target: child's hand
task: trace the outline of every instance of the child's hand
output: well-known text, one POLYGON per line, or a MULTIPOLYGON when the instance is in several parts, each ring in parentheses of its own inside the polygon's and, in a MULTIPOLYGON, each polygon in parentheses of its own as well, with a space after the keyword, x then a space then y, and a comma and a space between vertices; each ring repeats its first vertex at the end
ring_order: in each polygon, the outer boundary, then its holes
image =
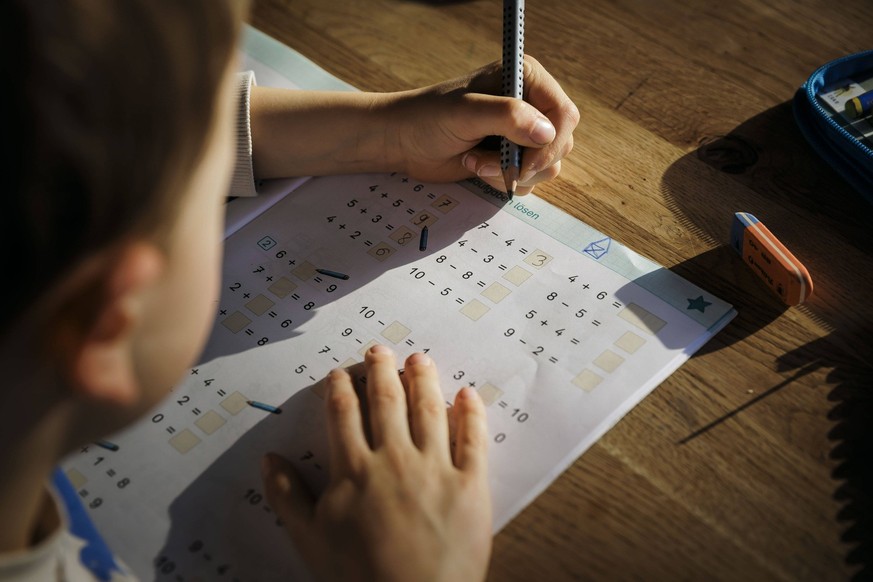
POLYGON ((328 377, 327 416, 330 451, 330 485, 320 497, 314 500, 287 461, 273 454, 264 458, 264 480, 267 497, 316 575, 323 580, 465 580, 480 580, 485 577, 491 546, 491 509, 487 475, 485 407, 476 392, 468 388, 459 391, 452 409, 454 445, 452 449, 447 414, 434 363, 425 354, 415 354, 407 358, 403 375, 399 377, 394 356, 388 348, 375 345, 365 354, 367 423, 349 373, 344 370, 333 370, 328 377))
POLYGON ((537 183, 557 177, 562 160, 573 148, 573 132, 579 121, 579 111, 552 76, 532 57, 526 55, 524 65, 524 101, 499 96, 501 85, 501 63, 494 63, 472 73, 468 76, 418 90, 394 94, 396 98, 388 104, 390 129, 386 134, 388 158, 404 160, 405 172, 422 181, 453 181, 476 175, 500 191, 505 189, 500 166, 499 151, 482 149, 478 144, 488 136, 505 136, 525 148, 523 155, 517 194, 527 194, 537 183))

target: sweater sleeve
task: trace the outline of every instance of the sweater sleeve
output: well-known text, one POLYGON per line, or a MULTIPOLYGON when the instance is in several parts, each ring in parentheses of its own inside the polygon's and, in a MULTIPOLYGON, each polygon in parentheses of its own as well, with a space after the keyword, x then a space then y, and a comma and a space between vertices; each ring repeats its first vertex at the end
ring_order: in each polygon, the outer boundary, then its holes
POLYGON ((251 87, 256 84, 254 71, 246 71, 237 74, 238 92, 239 98, 238 102, 237 133, 236 161, 229 192, 229 196, 255 196, 257 193, 253 170, 251 129, 250 122, 250 101, 251 87))

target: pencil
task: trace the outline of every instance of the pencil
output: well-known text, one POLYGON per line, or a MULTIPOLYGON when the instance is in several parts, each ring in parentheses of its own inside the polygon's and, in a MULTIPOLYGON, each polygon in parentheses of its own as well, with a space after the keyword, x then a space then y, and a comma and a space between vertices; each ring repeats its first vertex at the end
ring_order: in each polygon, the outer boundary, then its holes
POLYGON ((315 272, 331 277, 344 280, 349 280, 349 275, 342 273, 326 269, 317 268, 315 272))
POLYGON ((283 411, 280 408, 264 403, 258 401, 248 400, 247 403, 248 405, 261 410, 275 414, 279 414, 283 411))
MULTIPOLYGON (((504 96, 523 99, 523 81, 524 33, 524 0, 504 0, 503 7, 503 39, 502 72, 503 92, 504 96)), ((512 198, 517 187, 520 171, 522 148, 518 145, 503 137, 501 141, 501 168, 508 197, 512 198)))

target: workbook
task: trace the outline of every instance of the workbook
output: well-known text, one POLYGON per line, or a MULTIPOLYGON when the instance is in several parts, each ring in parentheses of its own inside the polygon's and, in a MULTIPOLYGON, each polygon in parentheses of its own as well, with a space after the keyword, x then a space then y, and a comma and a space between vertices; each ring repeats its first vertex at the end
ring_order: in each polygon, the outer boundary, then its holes
MULTIPOLYGON (((265 452, 275 451, 289 458, 316 492, 329 480, 322 379, 332 368, 353 366, 374 343, 389 345, 401 359, 416 351, 428 353, 437 363, 447 407, 461 387, 468 385, 480 393, 488 412, 490 484, 494 503, 494 532, 500 530, 609 429, 736 315, 727 303, 533 195, 511 199, 477 179, 449 185, 424 183, 402 174, 367 174, 278 181, 263 185, 260 197, 229 201, 223 276, 213 332, 199 361, 159 406, 130 428, 68 456, 62 467, 112 549, 143 579, 251 581, 301 579, 307 576, 262 488, 258 462, 265 452)), ((292 87, 280 65, 299 55, 250 29, 246 38, 246 66, 255 69, 261 85, 272 76, 292 87)), ((314 65, 296 61, 296 69, 319 72, 314 65)))

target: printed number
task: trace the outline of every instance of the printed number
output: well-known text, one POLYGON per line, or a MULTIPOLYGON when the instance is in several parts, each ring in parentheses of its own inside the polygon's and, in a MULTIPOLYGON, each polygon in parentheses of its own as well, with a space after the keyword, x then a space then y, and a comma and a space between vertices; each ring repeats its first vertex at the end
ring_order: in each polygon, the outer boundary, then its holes
POLYGON ((130 482, 130 478, 122 478, 117 484, 117 488, 121 489, 125 488, 130 482))
POLYGON ((358 314, 362 314, 366 319, 372 318, 375 314, 374 310, 370 309, 366 306, 363 306, 358 314))
POLYGON ((248 489, 245 495, 244 494, 244 499, 246 499, 251 503, 249 504, 255 505, 259 504, 264 497, 253 489, 248 489))
POLYGON ((355 239, 359 237, 362 233, 361 232, 356 230, 351 236, 350 234, 350 238, 355 239))
POLYGON ((348 207, 353 207, 357 204, 357 200, 355 199, 351 199, 347 204, 348 207))
POLYGON ((505 433, 497 433, 494 438, 494 442, 498 443, 502 443, 505 439, 506 437, 505 433))
POLYGON ((354 332, 353 331, 352 328, 347 328, 340 334, 344 337, 350 336, 349 335, 354 332))
POLYGON ((372 220, 371 218, 371 222, 376 223, 377 223, 383 218, 382 215, 376 215, 372 220))
POLYGON ((490 263, 494 258, 494 256, 489 254, 483 260, 483 262, 488 263, 490 263))
POLYGON ((536 350, 532 351, 532 354, 537 355, 541 354, 544 350, 544 347, 542 346, 537 346, 536 350))
POLYGON ((286 328, 293 324, 292 320, 288 319, 281 321, 281 327, 286 328))
POLYGON ((596 295, 597 299, 603 300, 607 295, 607 292, 603 291, 601 291, 596 295))
POLYGON ((552 301, 557 298, 557 294, 556 292, 552 292, 547 295, 547 299, 551 301, 552 301))
POLYGON ((466 271, 462 276, 462 278, 467 279, 471 278, 473 274, 471 271, 466 271))
POLYGON ((301 374, 302 374, 307 367, 306 365, 299 365, 295 370, 296 373, 301 374))
POLYGON ((186 395, 178 400, 177 399, 177 404, 182 405, 190 401, 190 396, 186 395))
POLYGON ((264 271, 265 270, 264 266, 260 266, 255 270, 251 272, 254 274, 259 273, 264 271))
POLYGON ((446 259, 447 257, 444 255, 440 255, 436 260, 437 263, 443 263, 446 259))
POLYGON ((451 292, 451 288, 447 287, 441 291, 441 295, 446 296, 451 292))
POLYGON ((287 255, 287 252, 283 250, 281 250, 276 253, 276 258, 280 259, 287 255))
POLYGON ((235 292, 237 290, 241 288, 241 283, 237 282, 235 283, 229 287, 230 290, 235 292))
POLYGON ((103 501, 101 497, 97 497, 89 503, 89 507, 93 509, 98 507, 102 505, 103 501))
POLYGON ((338 285, 332 284, 327 287, 326 292, 330 293, 336 290, 338 285))
POLYGON ((529 414, 521 411, 522 410, 517 408, 513 410, 513 411, 511 416, 517 420, 517 422, 522 423, 526 421, 529 417, 529 414))
POLYGON ((458 372, 453 375, 453 377, 455 380, 459 380, 463 378, 465 374, 465 373, 463 370, 459 370, 458 372))
POLYGON ((262 338, 258 340, 257 344, 260 346, 266 345, 265 344, 269 341, 267 337, 262 337, 262 338))
POLYGON ((403 200, 401 199, 399 199, 392 203, 392 206, 397 207, 398 207, 402 204, 403 200))
POLYGON ((585 309, 581 309, 575 313, 576 317, 580 318, 584 316, 586 312, 586 310, 585 309))
POLYGON ((422 184, 418 184, 412 189, 417 192, 421 191, 424 187, 424 185, 422 184))
POLYGON ((410 272, 410 274, 414 276, 414 278, 419 279, 423 278, 425 276, 425 272, 420 270, 419 269, 414 267, 410 272))
POLYGON ((310 301, 303 306, 304 310, 311 310, 315 305, 315 303, 310 301))
POLYGON ((508 328, 504 333, 505 336, 508 337, 512 336, 515 332, 515 329, 513 328, 508 328))
POLYGON ((164 419, 164 415, 160 413, 159 413, 155 415, 151 419, 153 423, 159 423, 164 419))
POLYGON ((526 318, 531 319, 537 314, 536 310, 530 310, 525 316, 526 318))

